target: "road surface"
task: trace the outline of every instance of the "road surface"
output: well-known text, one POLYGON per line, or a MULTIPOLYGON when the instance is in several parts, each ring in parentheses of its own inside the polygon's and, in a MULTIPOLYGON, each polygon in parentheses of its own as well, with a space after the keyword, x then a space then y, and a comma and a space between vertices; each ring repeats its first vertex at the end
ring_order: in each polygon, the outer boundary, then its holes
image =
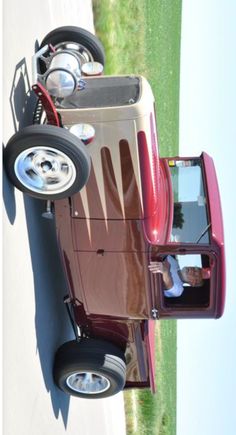
MULTIPOLYGON (((70 398, 55 387, 52 377, 52 363, 55 350, 64 341, 71 338, 71 330, 62 300, 66 292, 64 280, 59 265, 53 222, 42 218, 41 214, 43 210, 41 202, 24 196, 11 186, 4 174, 3 185, 3 431, 4 435, 39 435, 46 434, 99 435, 121 435, 125 433, 123 396, 119 395, 109 399, 97 400, 86 400, 70 398)), ((94 31, 91 0, 49 0, 40 2, 5 0, 3 6, 3 78, 4 82, 3 97, 3 143, 5 144, 15 131, 31 123, 35 99, 30 89, 31 73, 31 57, 37 44, 52 29, 62 25, 76 25, 94 31)))

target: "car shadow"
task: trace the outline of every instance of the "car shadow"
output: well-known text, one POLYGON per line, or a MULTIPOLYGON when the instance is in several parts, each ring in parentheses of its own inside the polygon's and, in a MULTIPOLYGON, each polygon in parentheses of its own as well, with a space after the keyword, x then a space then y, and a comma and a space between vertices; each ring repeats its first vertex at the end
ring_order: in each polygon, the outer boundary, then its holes
MULTIPOLYGON (((51 397, 52 408, 56 419, 61 414, 65 428, 67 426, 70 398, 56 387, 53 380, 52 370, 55 351, 63 342, 74 339, 72 330, 62 298, 68 293, 58 254, 54 221, 43 218, 41 214, 45 209, 45 202, 24 195, 24 203, 34 283, 35 299, 35 326, 37 342, 37 351, 39 356, 42 373, 46 389, 51 397)), ((9 99, 15 132, 27 126, 32 124, 37 98, 30 88, 26 60, 22 59, 16 66, 9 99)), ((9 221, 13 226, 17 212, 16 207, 15 190, 3 169, 3 197, 5 208, 9 221)), ((37 50, 37 40, 34 48, 37 50)))
MULTIPOLYGON (((14 128, 14 132, 16 132, 27 126, 32 124, 33 116, 37 100, 35 93, 31 89, 25 57, 16 65, 14 73, 9 100, 14 128)), ((4 170, 3 171, 3 198, 6 211, 9 221, 13 224, 15 220, 16 212, 16 208, 14 190, 8 179, 4 170)), ((4 144, 3 145, 3 152, 4 150, 4 144)))
POLYGON ((27 66, 25 58, 24 58, 16 65, 9 99, 15 132, 27 126, 32 124, 33 115, 37 99, 36 95, 31 89, 28 73, 27 66))
POLYGON ((46 219, 41 216, 45 209, 45 202, 25 196, 24 201, 30 249, 34 282, 36 312, 35 313, 35 325, 37 340, 37 347, 43 376, 46 389, 50 393, 52 405, 55 417, 58 418, 60 412, 62 416, 65 428, 67 424, 70 398, 56 387, 54 383, 52 374, 54 355, 57 349, 61 344, 74 338, 70 322, 63 301, 63 297, 68 293, 64 275, 63 274, 57 247, 55 227, 54 220, 46 219))
POLYGON ((15 220, 16 214, 16 203, 15 198, 14 187, 10 182, 6 174, 4 167, 3 166, 2 183, 2 189, 3 199, 5 207, 6 212, 10 223, 13 225, 15 220))

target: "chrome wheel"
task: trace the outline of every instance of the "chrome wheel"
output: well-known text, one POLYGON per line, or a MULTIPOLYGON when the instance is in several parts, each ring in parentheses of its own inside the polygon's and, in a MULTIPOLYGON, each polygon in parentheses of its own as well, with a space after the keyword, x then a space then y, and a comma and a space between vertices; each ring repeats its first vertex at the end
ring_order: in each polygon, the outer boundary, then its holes
POLYGON ((74 52, 79 58, 82 64, 85 63, 93 61, 94 59, 90 51, 84 46, 80 44, 75 42, 71 42, 67 41, 68 42, 62 42, 55 45, 54 48, 56 51, 57 52, 65 50, 74 52))
POLYGON ((54 200, 67 198, 77 193, 84 187, 88 180, 91 166, 90 157, 83 142, 76 136, 65 129, 50 125, 33 125, 24 128, 13 135, 8 142, 4 150, 4 163, 7 174, 13 185, 23 192, 39 199, 55 201, 54 200))
POLYGON ((61 390, 70 395, 81 398, 94 399, 109 397, 119 392, 124 388, 126 380, 126 362, 124 354, 117 346, 101 339, 83 338, 79 342, 75 340, 67 342, 60 346, 56 353, 54 362, 53 373, 55 382, 61 390))
POLYGON ((69 388, 78 393, 89 395, 96 394, 100 394, 106 392, 110 387, 110 380, 100 374, 95 373, 91 372, 78 372, 73 374, 72 374, 67 378, 66 383, 69 388))
POLYGON ((38 146, 36 147, 28 148, 20 153, 16 159, 14 165, 14 169, 16 176, 22 185, 33 192, 42 193, 46 195, 61 193, 70 188, 74 183, 76 176, 76 169, 74 164, 68 156, 62 152, 56 149, 43 146, 38 146))
MULTIPOLYGON (((40 48, 44 47, 46 45, 52 46, 56 52, 69 51, 76 53, 77 57, 79 58, 82 65, 88 62, 98 62, 104 66, 105 62, 105 56, 104 49, 102 44, 96 36, 90 32, 82 28, 74 26, 63 26, 50 31, 43 39, 40 48)), ((41 74, 43 74, 46 72, 47 68, 44 61, 39 62, 41 74)))

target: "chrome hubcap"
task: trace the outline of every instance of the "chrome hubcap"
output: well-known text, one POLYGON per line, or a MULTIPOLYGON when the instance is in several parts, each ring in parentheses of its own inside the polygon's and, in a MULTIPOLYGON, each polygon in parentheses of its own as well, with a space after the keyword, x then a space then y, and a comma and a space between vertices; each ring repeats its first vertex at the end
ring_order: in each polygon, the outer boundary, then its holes
POLYGON ((87 394, 95 394, 102 393, 108 390, 110 386, 110 381, 105 377, 99 374, 91 372, 78 372, 69 376, 66 381, 68 387, 74 391, 78 393, 87 394))
POLYGON ((74 164, 68 156, 62 152, 56 149, 43 146, 38 146, 36 147, 30 148, 20 153, 15 162, 14 169, 16 176, 22 185, 34 192, 46 194, 55 194, 63 192, 72 186, 76 177, 76 169, 74 164))
POLYGON ((69 41, 65 42, 61 42, 54 46, 55 50, 58 51, 69 50, 75 53, 79 58, 82 64, 85 63, 89 62, 94 60, 92 55, 88 49, 82 45, 78 43, 74 42, 70 42, 69 41))

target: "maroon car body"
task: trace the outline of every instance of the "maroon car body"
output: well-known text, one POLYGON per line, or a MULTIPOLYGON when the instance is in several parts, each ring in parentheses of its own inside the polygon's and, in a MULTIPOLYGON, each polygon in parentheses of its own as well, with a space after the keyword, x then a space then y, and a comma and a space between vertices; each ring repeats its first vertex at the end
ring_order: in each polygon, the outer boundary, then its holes
MULTIPOLYGON (((149 83, 141 76, 85 76, 82 85, 70 95, 57 98, 53 87, 51 98, 46 90, 49 74, 54 71, 48 61, 45 82, 33 82, 33 88, 40 99, 47 117, 47 123, 56 127, 38 126, 35 130, 29 129, 15 137, 9 142, 7 159, 9 176, 18 188, 32 195, 46 199, 53 205, 60 256, 67 280, 69 296, 66 300, 71 306, 74 318, 73 322, 79 327, 80 336, 92 340, 104 340, 119 348, 124 356, 126 371, 124 388, 137 387, 149 387, 155 392, 155 320, 160 319, 218 318, 223 314, 225 297, 225 265, 223 223, 217 178, 212 158, 204 152, 198 157, 160 157, 156 127, 154 98, 149 83), (52 171, 58 170, 54 161, 57 138, 52 145, 53 149, 46 145, 38 150, 47 131, 49 135, 63 131, 63 136, 73 138, 73 126, 86 126, 95 133, 87 141, 82 139, 91 162, 89 177, 79 191, 66 194, 52 190, 57 181, 52 171), (194 265, 207 269, 208 277, 200 288, 185 287, 182 296, 171 298, 165 297, 161 274, 152 274, 147 265, 154 260, 162 261, 167 255, 174 255, 181 264, 194 265), (27 155, 25 149, 12 162, 12 149, 17 140, 21 148, 22 134, 25 142, 30 132, 32 142, 32 133, 40 139, 27 155), (44 187, 38 182, 39 172, 33 166, 35 160, 42 173, 42 180, 47 180, 44 187), (15 169, 15 175, 10 169, 13 164, 15 169), (40 165, 38 160, 44 154, 40 165)), ((77 369, 76 380, 98 372, 89 366, 88 373, 77 369)), ((65 382, 66 388, 76 384, 73 369, 65 382)), ((86 35, 80 28, 78 35, 94 42, 94 36, 86 35)), ((73 27, 63 31, 73 38, 77 35, 73 27)), ((71 390, 83 397, 82 387, 72 386, 71 390)), ((54 43, 59 34, 55 31, 46 41, 54 43)), ((62 162, 69 172, 70 159, 62 162)), ((101 398, 106 391, 109 381, 101 390, 101 398)), ((60 185, 64 182, 65 172, 59 177, 60 185)), ((56 156, 58 166, 62 158, 61 154, 56 156)), ((93 391, 87 396, 98 397, 93 391)), ((50 56, 55 60, 55 48, 50 56)), ((64 353, 60 360, 60 366, 65 358, 64 353)), ((101 55, 99 41, 97 55, 101 55)), ((67 46, 65 53, 67 57, 70 53, 67 46)), ((65 47, 60 46, 60 56, 65 47)), ((106 382, 101 375, 101 382, 106 382)))
MULTIPOLYGON (((208 201, 211 226, 209 230, 209 243, 202 244, 171 242, 169 229, 172 225, 173 213, 165 212, 174 206, 170 199, 170 189, 169 159, 159 159, 159 164, 163 169, 162 190, 155 206, 162 207, 163 217, 158 223, 151 211, 155 198, 146 206, 147 218, 143 217, 133 182, 134 175, 131 167, 124 168, 124 175, 129 177, 129 181, 123 180, 124 185, 129 186, 126 191, 127 205, 127 217, 123 219, 121 211, 113 201, 107 204, 107 208, 119 210, 115 218, 114 213, 104 220, 95 178, 91 175, 87 185, 88 197, 88 207, 94 219, 85 215, 80 192, 71 198, 55 202, 55 212, 58 241, 72 299, 77 324, 91 336, 97 338, 104 338, 115 343, 124 349, 128 357, 126 386, 138 387, 151 385, 152 390, 155 390, 154 376, 155 318, 219 318, 223 313, 225 297, 225 279, 224 246, 220 201, 213 161, 207 154, 203 153, 200 159, 202 165, 208 201), (161 276, 152 274, 147 267, 151 259, 162 258, 168 254, 183 255, 195 254, 205 258, 207 266, 211 268, 211 278, 205 282, 204 296, 199 297, 199 289, 186 289, 186 295, 179 298, 165 298, 161 276), (159 243, 149 241, 152 235, 161 239, 159 243), (155 233, 161 227, 161 234, 155 233), (135 208, 128 208, 132 204, 135 208)), ((109 174, 104 172, 104 178, 107 177, 107 191, 112 190, 110 184, 114 187, 114 180, 110 167, 109 174)), ((117 196, 113 189, 113 199, 117 202, 117 196)), ((126 158, 126 166, 130 164, 126 158)))

